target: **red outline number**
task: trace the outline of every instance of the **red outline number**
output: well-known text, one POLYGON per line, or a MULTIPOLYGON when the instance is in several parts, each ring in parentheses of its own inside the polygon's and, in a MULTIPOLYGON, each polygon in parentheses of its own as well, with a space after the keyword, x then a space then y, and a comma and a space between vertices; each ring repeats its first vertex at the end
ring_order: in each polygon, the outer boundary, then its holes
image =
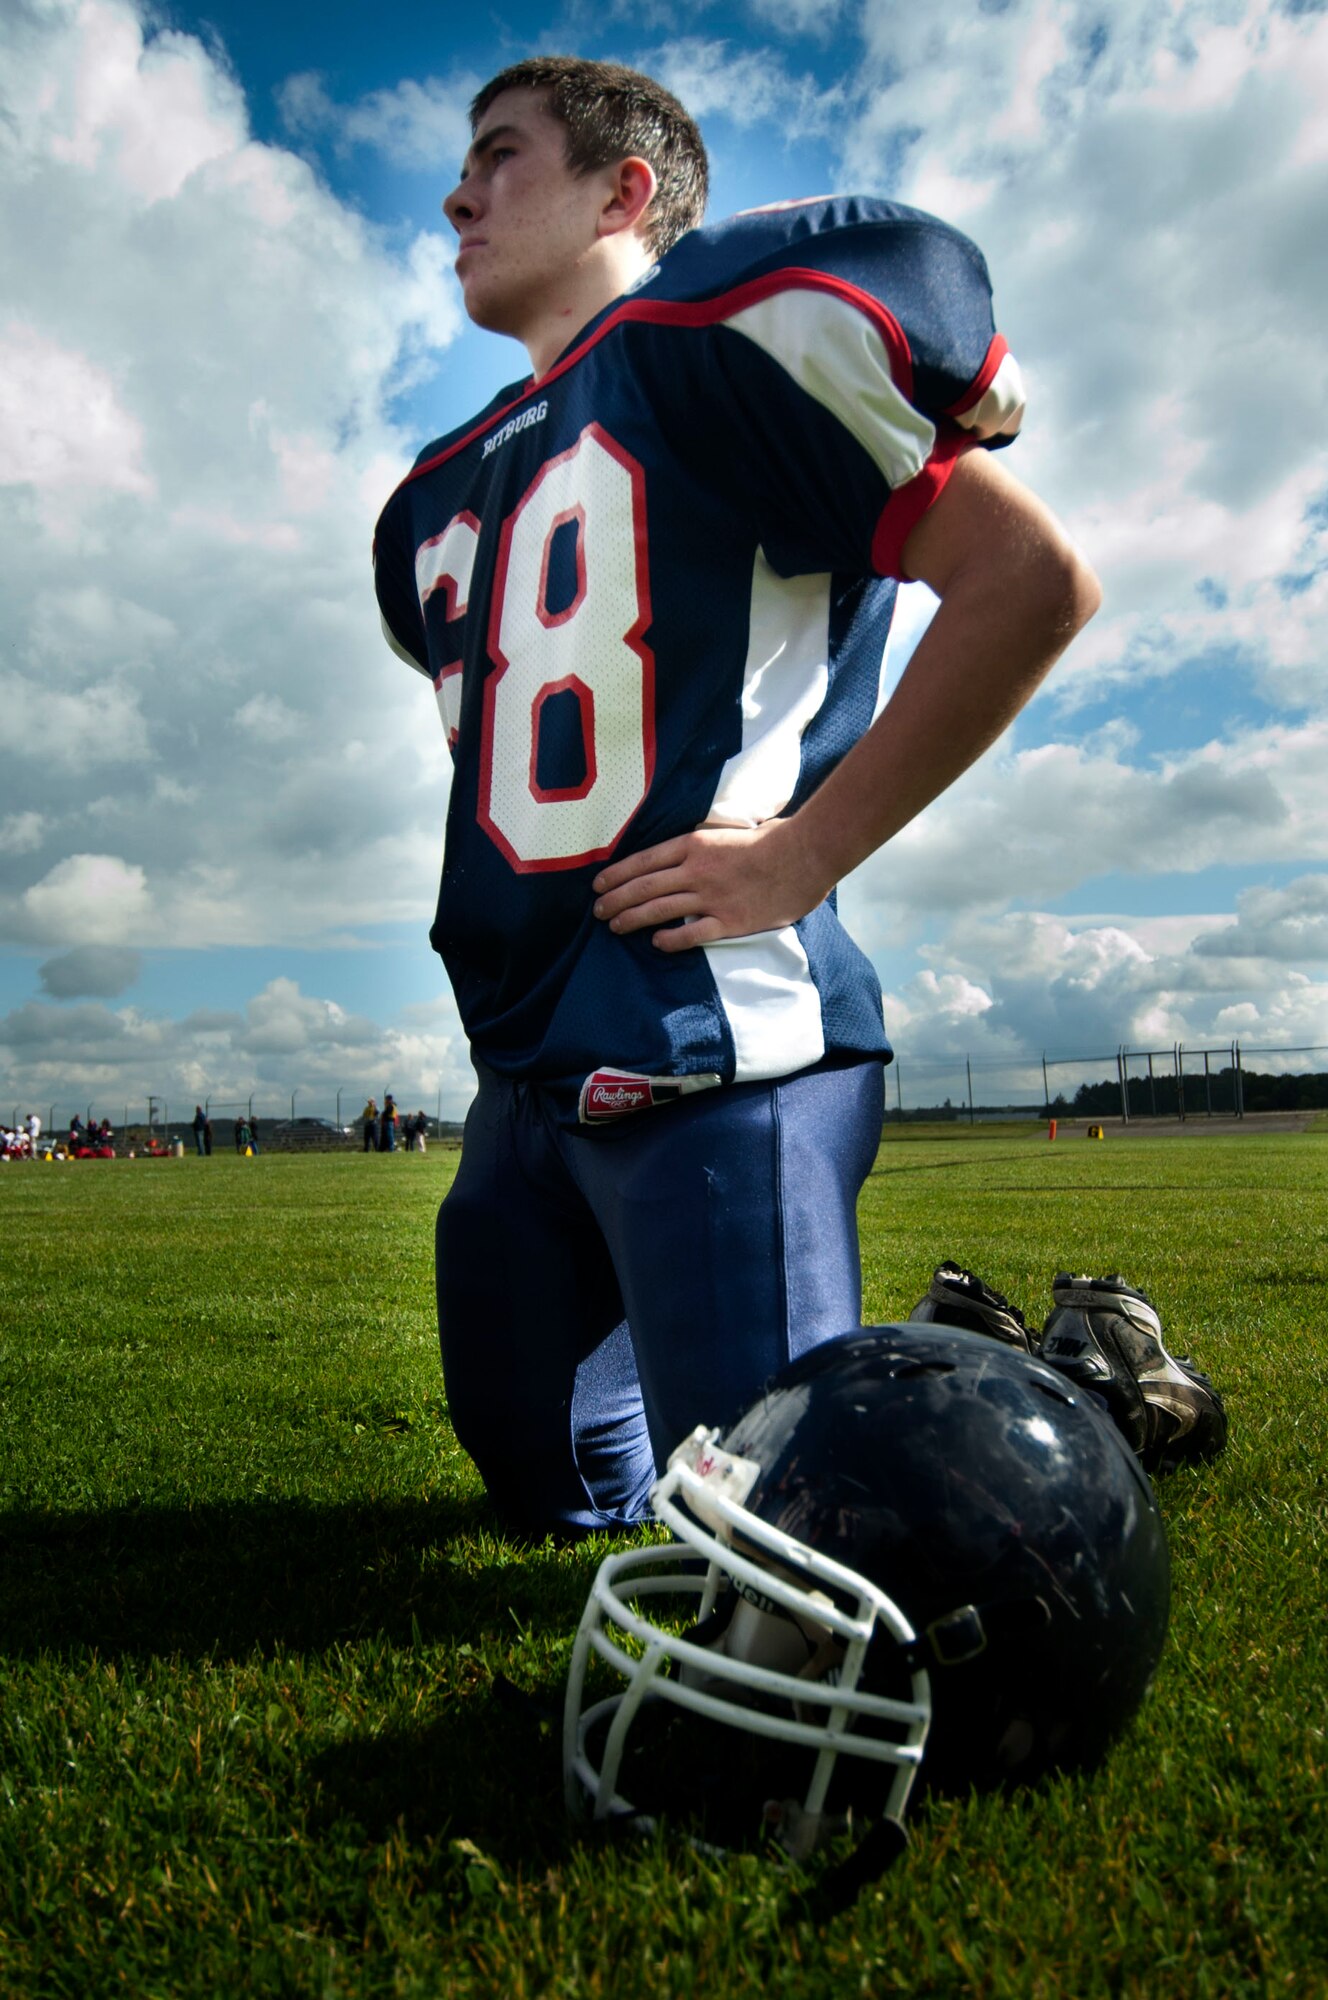
POLYGON ((594 704, 594 694, 578 676, 570 675, 560 682, 547 684, 541 688, 532 705, 531 740, 531 757, 529 784, 532 797, 539 803, 587 797, 596 779, 594 704), (537 776, 537 766, 541 712, 546 701, 555 695, 566 692, 575 694, 580 710, 581 730, 586 756, 586 773, 577 785, 560 788, 540 787, 537 776))
POLYGON ((558 513, 550 525, 545 539, 536 609, 541 624, 550 629, 568 621, 580 607, 586 593, 585 552, 585 509, 579 503, 558 513), (548 578, 554 538, 559 528, 576 522, 575 556, 576 586, 572 601, 559 613, 551 613, 548 609, 548 578))

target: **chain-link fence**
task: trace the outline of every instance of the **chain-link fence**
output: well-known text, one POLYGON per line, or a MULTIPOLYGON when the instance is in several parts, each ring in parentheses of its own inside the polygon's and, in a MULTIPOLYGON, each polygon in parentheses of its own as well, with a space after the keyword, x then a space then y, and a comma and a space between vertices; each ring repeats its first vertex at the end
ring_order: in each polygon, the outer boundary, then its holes
MULTIPOLYGON (((1328 1044, 1288 1046, 1232 1042, 1215 1045, 1173 1045, 1156 1050, 1120 1047, 1102 1054, 1052 1054, 1006 1059, 899 1049, 886 1077, 887 1120, 983 1121, 1065 1115, 1182 1119, 1328 1106, 1328 1044)), ((218 1147, 228 1144, 240 1123, 258 1129, 261 1143, 277 1150, 310 1147, 345 1149, 362 1147, 363 1117, 373 1093, 346 1085, 333 1094, 263 1088, 242 1099, 203 1098, 200 1104, 218 1147)), ((118 1145, 193 1142, 194 1106, 151 1095, 128 1103, 58 1099, 45 1105, 28 1100, 12 1107, 12 1128, 36 1110, 45 1138, 67 1136, 76 1117, 82 1130, 108 1120, 118 1145)), ((432 1107, 398 1103, 400 1117, 423 1115, 428 1137, 457 1137, 461 1122, 442 1119, 440 1096, 432 1107)))
POLYGON ((886 1074, 887 1118, 895 1120, 921 1119, 983 1121, 997 1118, 1042 1116, 1045 1108, 1045 1082, 1037 1060, 1000 1060, 962 1055, 934 1056, 899 1047, 886 1074))
POLYGON ((898 1120, 984 1120, 1078 1114, 1138 1119, 1244 1115, 1249 1112, 1328 1106, 1328 1076, 1322 1071, 1328 1045, 1251 1045, 1235 1040, 1221 1045, 1174 1045, 1160 1049, 1134 1049, 1124 1045, 1102 1054, 1044 1054, 1034 1061, 1004 1061, 960 1055, 934 1056, 902 1049, 887 1076, 887 1118, 898 1120))

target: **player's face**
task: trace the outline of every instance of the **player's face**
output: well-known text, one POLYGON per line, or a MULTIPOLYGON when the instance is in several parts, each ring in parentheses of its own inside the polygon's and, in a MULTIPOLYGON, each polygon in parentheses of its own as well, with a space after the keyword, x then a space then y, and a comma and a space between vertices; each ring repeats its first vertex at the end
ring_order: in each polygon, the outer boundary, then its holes
POLYGON ((460 183, 446 198, 442 208, 461 238, 456 268, 469 317, 480 326, 522 338, 530 327, 549 314, 565 309, 563 300, 575 285, 578 269, 597 241, 605 191, 601 174, 576 175, 566 163, 564 128, 544 109, 544 93, 515 88, 500 94, 486 110, 464 163, 460 183))

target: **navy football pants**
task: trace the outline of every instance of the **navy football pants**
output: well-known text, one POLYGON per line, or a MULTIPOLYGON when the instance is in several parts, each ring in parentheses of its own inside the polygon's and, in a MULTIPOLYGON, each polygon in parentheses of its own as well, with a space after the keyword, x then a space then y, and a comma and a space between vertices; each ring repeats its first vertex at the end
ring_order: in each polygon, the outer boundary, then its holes
POLYGON ((506 1522, 524 1532, 618 1528, 647 1514, 649 1488, 671 1451, 698 1423, 724 1425, 749 1403, 767 1377, 807 1347, 858 1326, 862 1303, 855 1200, 878 1150, 883 1116, 883 1065, 873 1060, 703 1093, 590 1133, 559 1125, 540 1086, 507 1082, 486 1071, 467 1119, 460 1168, 437 1218, 437 1275, 440 1339, 451 1420, 506 1522))

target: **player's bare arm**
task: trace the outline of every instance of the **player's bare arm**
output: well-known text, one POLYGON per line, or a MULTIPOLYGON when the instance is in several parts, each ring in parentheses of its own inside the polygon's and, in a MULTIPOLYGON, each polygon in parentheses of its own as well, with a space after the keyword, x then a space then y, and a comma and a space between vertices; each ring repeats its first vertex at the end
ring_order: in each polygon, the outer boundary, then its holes
POLYGON ((973 763, 1008 727, 1101 601, 1096 576, 1048 509, 986 453, 972 452, 956 467, 942 495, 912 531, 904 548, 904 573, 928 583, 941 602, 883 714, 798 813, 749 829, 704 828, 615 862, 594 878, 595 914, 622 933, 688 920, 683 928, 659 929, 653 941, 662 951, 676 951, 793 923, 813 909, 839 880, 904 827, 973 763))

